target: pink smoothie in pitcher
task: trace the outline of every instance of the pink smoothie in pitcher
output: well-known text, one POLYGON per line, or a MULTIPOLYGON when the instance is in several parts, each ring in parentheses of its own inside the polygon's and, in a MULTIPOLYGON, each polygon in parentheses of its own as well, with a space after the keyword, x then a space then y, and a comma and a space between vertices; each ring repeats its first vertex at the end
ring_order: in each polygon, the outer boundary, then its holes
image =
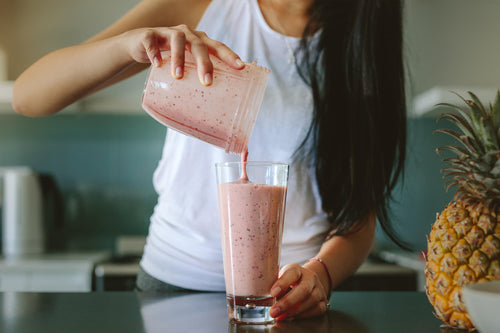
POLYGON ((221 222, 224 260, 224 268, 227 294, 235 296, 254 297, 268 297, 271 287, 278 277, 280 252, 284 215, 284 208, 286 197, 286 187, 261 184, 254 184, 245 179, 241 179, 231 183, 218 184, 219 205, 221 222))
POLYGON ((240 70, 233 69, 214 56, 210 57, 214 65, 213 82, 211 86, 203 86, 199 81, 195 62, 191 53, 186 50, 185 59, 184 74, 182 79, 174 79, 170 72, 170 51, 162 51, 163 62, 162 67, 152 67, 147 80, 143 95, 142 105, 145 111, 155 119, 165 125, 180 132, 219 147, 228 152, 240 153, 246 149, 253 129, 269 75, 269 70, 252 63, 246 63, 244 68, 240 70))

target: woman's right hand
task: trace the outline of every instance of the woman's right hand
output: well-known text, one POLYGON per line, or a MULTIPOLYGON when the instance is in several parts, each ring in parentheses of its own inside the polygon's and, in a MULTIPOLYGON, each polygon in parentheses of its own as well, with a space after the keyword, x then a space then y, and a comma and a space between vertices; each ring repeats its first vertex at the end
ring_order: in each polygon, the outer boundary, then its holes
POLYGON ((204 85, 210 85, 213 80, 213 66, 208 55, 212 54, 219 58, 235 69, 242 69, 244 65, 239 56, 223 43, 209 38, 205 32, 194 30, 185 25, 179 25, 172 27, 142 28, 133 30, 123 33, 121 37, 125 38, 125 43, 128 52, 133 59, 140 63, 150 63, 157 67, 161 66, 162 62, 161 50, 171 50, 171 73, 174 78, 182 78, 184 70, 184 65, 185 49, 189 50, 195 58, 199 80, 204 85))

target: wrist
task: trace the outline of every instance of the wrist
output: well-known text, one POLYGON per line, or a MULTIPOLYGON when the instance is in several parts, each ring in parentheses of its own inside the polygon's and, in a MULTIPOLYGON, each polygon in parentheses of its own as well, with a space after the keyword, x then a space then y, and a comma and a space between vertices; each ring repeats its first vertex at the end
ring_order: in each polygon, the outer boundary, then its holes
MULTIPOLYGON (((114 49, 115 55, 119 57, 118 62, 125 65, 128 65, 138 61, 136 53, 137 49, 135 38, 138 38, 133 34, 137 33, 134 31, 127 31, 123 33, 112 37, 109 40, 111 44, 114 49)), ((145 58, 148 56, 146 54, 145 58)))
POLYGON ((307 261, 306 266, 311 269, 315 271, 319 278, 327 294, 327 298, 329 298, 333 288, 333 281, 332 276, 328 267, 325 261, 318 257, 313 257, 307 261))

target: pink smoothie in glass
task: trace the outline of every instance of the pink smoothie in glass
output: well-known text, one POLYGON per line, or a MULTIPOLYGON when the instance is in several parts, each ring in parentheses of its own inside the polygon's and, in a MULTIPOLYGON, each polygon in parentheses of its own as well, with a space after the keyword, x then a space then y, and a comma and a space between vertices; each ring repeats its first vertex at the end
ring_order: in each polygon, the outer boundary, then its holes
POLYGON ((219 184, 218 189, 219 205, 221 220, 225 278, 226 284, 226 293, 233 296, 254 297, 268 297, 271 287, 278 277, 281 241, 282 235, 286 194, 286 187, 261 184, 254 184, 243 178, 235 182, 219 184))

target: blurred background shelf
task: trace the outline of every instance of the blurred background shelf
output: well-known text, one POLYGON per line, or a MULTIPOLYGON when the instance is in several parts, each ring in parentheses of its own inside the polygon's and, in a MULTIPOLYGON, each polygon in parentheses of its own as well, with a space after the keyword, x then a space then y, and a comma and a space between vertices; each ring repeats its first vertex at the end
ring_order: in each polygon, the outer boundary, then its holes
POLYGON ((413 108, 411 116, 416 117, 436 117, 443 113, 452 112, 451 108, 443 106, 438 106, 439 103, 448 103, 465 107, 465 103, 455 94, 458 94, 465 98, 470 98, 468 94, 469 91, 473 92, 485 104, 489 102, 493 102, 497 92, 498 88, 494 87, 454 86, 436 86, 423 92, 415 97, 413 101, 413 108))
POLYGON ((14 81, 0 81, 0 114, 5 113, 9 113, 7 112, 12 111, 11 101, 12 97, 12 89, 14 81))
MULTIPOLYGON (((65 108, 61 114, 76 113, 81 113, 113 115, 125 115, 130 114, 134 115, 145 114, 141 107, 142 91, 138 90, 133 92, 129 91, 121 94, 109 94, 105 92, 99 92, 83 99, 65 108)), ((0 115, 5 114, 13 114, 15 113, 12 107, 12 90, 14 81, 0 81, 0 115)))

